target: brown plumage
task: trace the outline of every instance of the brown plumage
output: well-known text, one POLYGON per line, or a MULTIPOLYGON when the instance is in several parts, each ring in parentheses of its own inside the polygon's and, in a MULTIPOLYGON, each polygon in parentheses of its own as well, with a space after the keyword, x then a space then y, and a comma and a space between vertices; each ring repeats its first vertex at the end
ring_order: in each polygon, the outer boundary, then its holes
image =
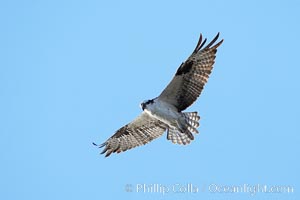
POLYGON ((143 145, 162 135, 164 133, 168 126, 162 122, 154 118, 143 112, 140 116, 130 123, 117 130, 115 134, 106 141, 106 142, 99 146, 100 148, 105 146, 104 150, 100 153, 106 153, 106 158, 112 153, 119 153, 138 146, 143 145))
POLYGON ((202 43, 202 33, 200 36, 198 43, 190 57, 183 63, 181 64, 176 73, 175 76, 166 88, 160 95, 159 98, 163 100, 168 99, 168 102, 170 102, 180 111, 184 110, 188 107, 198 98, 202 91, 204 86, 208 79, 213 67, 214 61, 216 56, 217 48, 222 44, 223 40, 212 46, 219 36, 219 32, 216 36, 205 48, 201 49, 206 42, 206 38, 202 43))
POLYGON ((167 129, 167 139, 177 144, 189 144, 194 138, 193 133, 198 133, 197 127, 199 126, 199 117, 197 112, 193 112, 183 113, 181 112, 194 103, 201 93, 205 84, 207 81, 212 70, 218 47, 222 44, 223 40, 214 45, 219 36, 219 32, 212 41, 208 45, 203 48, 206 42, 206 38, 202 43, 202 33, 193 52, 187 60, 180 65, 174 77, 168 85, 158 97, 141 104, 143 110, 142 114, 130 123, 117 130, 115 134, 98 147, 104 147, 102 153, 106 153, 106 157, 114 153, 119 153, 138 146, 143 145, 162 135, 167 129), (165 109, 165 107, 158 107, 164 105, 179 115, 178 119, 174 126, 174 121, 163 121, 169 117, 168 110, 160 116, 154 116, 159 108, 165 109), (185 124, 181 124, 182 129, 178 128, 176 124, 182 121, 183 118, 185 124), (159 105, 148 109, 147 106, 155 103, 159 105), (161 120, 157 117, 162 117, 161 120))

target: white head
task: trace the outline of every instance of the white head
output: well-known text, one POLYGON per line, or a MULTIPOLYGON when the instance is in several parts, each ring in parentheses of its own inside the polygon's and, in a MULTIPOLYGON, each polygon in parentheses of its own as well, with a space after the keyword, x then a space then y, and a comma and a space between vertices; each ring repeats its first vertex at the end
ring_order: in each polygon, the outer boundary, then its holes
POLYGON ((148 105, 154 103, 154 99, 150 99, 152 100, 147 100, 143 101, 140 105, 143 111, 146 107, 147 108, 148 105))

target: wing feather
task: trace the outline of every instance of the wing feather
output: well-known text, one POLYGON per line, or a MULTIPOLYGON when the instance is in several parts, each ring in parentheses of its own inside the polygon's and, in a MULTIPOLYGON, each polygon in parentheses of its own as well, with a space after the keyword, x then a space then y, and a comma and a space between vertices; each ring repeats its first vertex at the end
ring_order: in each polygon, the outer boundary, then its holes
POLYGON ((112 136, 105 142, 98 147, 104 147, 104 150, 100 153, 102 154, 106 153, 106 158, 113 153, 119 153, 138 146, 143 145, 162 135, 164 133, 168 126, 162 122, 148 115, 147 113, 143 112, 142 114, 130 123, 117 130, 115 134, 112 136))
POLYGON ((185 62, 181 64, 172 80, 158 98, 164 101, 172 104, 180 111, 184 110, 188 107, 198 98, 202 91, 204 86, 208 80, 209 76, 211 73, 216 55, 217 48, 222 44, 223 40, 214 45, 217 40, 219 36, 219 32, 214 39, 206 46, 203 49, 206 39, 202 42, 202 33, 200 36, 199 40, 192 54, 185 62))

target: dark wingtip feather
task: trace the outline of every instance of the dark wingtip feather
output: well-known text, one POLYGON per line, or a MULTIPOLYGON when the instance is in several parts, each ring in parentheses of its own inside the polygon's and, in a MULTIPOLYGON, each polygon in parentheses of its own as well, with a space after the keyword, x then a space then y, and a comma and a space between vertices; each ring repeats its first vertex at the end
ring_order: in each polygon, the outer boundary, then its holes
POLYGON ((223 39, 220 41, 215 45, 212 47, 215 49, 221 45, 223 43, 224 39, 223 39))
POLYGON ((93 145, 98 147, 99 145, 93 142, 92 145, 93 143, 93 145))
MULTIPOLYGON (((206 37, 203 41, 202 43, 202 35, 201 33, 197 44, 193 52, 194 53, 198 53, 196 52, 200 51, 207 41, 206 37)), ((219 31, 217 34, 211 42, 207 45, 206 46, 204 49, 209 48, 218 40, 220 33, 219 31)), ((222 44, 223 40, 223 39, 215 45, 214 48, 216 48, 222 44)))
POLYGON ((214 39, 204 48, 209 48, 216 42, 219 37, 219 34, 221 33, 218 32, 214 39))
MULTIPOLYGON (((106 153, 105 157, 107 157, 112 153, 110 152, 106 152, 108 151, 108 147, 106 146, 102 152, 99 153, 102 154, 106 153)), ((104 147, 107 143, 106 142, 102 144, 100 144, 100 145, 93 142, 92 144, 95 146, 99 147, 100 148, 104 147)))
POLYGON ((100 148, 104 147, 106 144, 106 142, 102 144, 97 144, 93 142, 92 144, 95 146, 99 147, 100 148))
POLYGON ((111 155, 112 151, 110 151, 106 153, 105 157, 107 157, 111 155))
POLYGON ((109 149, 106 148, 99 154, 103 154, 109 149))
POLYGON ((104 147, 107 143, 106 141, 105 143, 98 145, 100 149, 101 148, 104 147))
POLYGON ((207 40, 207 38, 205 38, 205 39, 201 45, 200 46, 198 50, 199 51, 205 44, 207 40))
MULTIPOLYGON (((196 53, 200 48, 200 46, 202 42, 202 35, 200 32, 200 36, 197 44, 193 52, 196 53)), ((205 42, 205 41, 204 40, 204 42, 205 42)))

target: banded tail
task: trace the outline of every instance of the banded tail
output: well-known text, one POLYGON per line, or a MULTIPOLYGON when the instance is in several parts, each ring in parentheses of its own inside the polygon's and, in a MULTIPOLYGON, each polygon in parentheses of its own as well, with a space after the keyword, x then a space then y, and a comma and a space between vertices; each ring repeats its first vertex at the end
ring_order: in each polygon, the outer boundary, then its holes
POLYGON ((185 118, 186 125, 186 129, 184 133, 183 133, 176 128, 172 127, 169 127, 168 130, 167 135, 167 139, 172 141, 173 143, 177 144, 181 144, 185 145, 190 143, 194 138, 193 134, 191 133, 198 133, 197 127, 199 127, 199 123, 200 117, 197 112, 184 112, 186 113, 182 113, 185 118))

